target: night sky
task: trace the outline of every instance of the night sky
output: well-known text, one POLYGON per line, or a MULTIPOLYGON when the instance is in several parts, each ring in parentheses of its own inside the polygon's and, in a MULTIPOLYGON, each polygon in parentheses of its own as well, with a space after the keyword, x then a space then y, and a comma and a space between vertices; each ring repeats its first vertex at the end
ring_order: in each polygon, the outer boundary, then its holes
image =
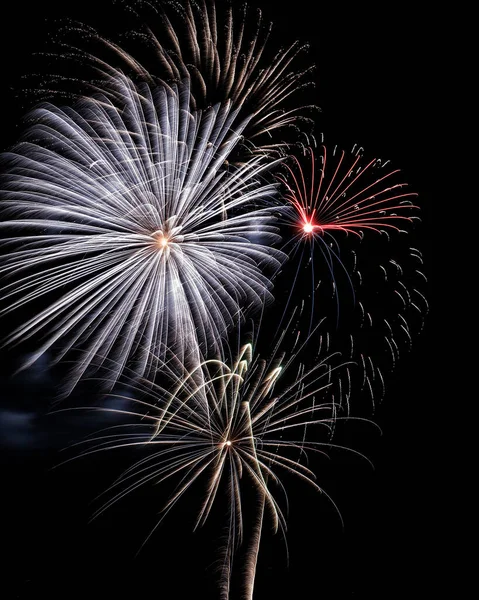
MULTIPOLYGON (((169 516, 137 558, 135 554, 148 533, 168 490, 148 486, 120 502, 91 524, 92 501, 129 463, 128 453, 108 453, 55 468, 64 458, 60 450, 94 427, 93 416, 80 422, 74 413, 67 417, 47 416, 57 383, 45 363, 11 378, 18 357, 15 352, 2 349, 0 423, 2 471, 2 598, 137 598, 147 595, 158 599, 216 598, 215 557, 222 516, 217 514, 201 532, 191 533, 196 498, 187 496, 169 516)), ((388 377, 386 396, 373 412, 364 408, 361 415, 380 425, 382 435, 372 426, 349 423, 338 432, 340 442, 366 455, 375 468, 351 453, 332 452, 331 460, 314 462, 319 482, 341 510, 344 529, 330 502, 296 480, 287 479, 290 508, 288 527, 289 567, 281 537, 265 534, 259 554, 255 600, 369 598, 424 597, 432 582, 424 558, 433 551, 433 484, 430 466, 432 460, 430 411, 434 404, 430 313, 421 336, 415 336, 411 353, 403 352, 397 370, 388 377)), ((426 274, 432 278, 431 217, 433 202, 434 155, 432 107, 434 100, 434 35, 411 7, 386 4, 378 11, 358 6, 351 11, 338 4, 330 6, 303 1, 269 4, 256 0, 274 24, 271 46, 299 41, 312 44, 304 64, 316 63, 314 101, 322 108, 316 117, 316 130, 348 148, 358 141, 368 152, 388 159, 401 168, 412 189, 418 192, 423 223, 414 234, 414 243, 424 252, 426 274)), ((113 28, 116 13, 101 0, 58 12, 51 0, 33 8, 14 2, 2 24, 2 151, 15 141, 28 99, 19 100, 20 76, 30 73, 31 54, 41 48, 48 28, 43 19, 74 15, 88 22, 106 22, 113 28)), ((430 283, 427 298, 434 305, 430 283)))

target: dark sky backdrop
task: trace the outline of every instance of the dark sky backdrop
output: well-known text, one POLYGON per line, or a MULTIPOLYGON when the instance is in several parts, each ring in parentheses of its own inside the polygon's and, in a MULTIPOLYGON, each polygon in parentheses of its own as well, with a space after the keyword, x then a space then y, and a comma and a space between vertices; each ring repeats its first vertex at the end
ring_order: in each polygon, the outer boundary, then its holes
MULTIPOLYGON (((147 489, 115 507, 100 520, 88 526, 92 498, 112 480, 121 458, 104 457, 49 471, 59 461, 56 447, 73 435, 63 422, 53 441, 46 438, 55 427, 35 424, 36 416, 47 408, 51 382, 41 368, 10 381, 8 354, 3 361, 1 386, 2 402, 2 527, 2 599, 73 598, 82 593, 85 598, 137 598, 146 595, 160 599, 209 598, 216 586, 212 567, 217 529, 193 535, 188 521, 195 502, 186 502, 172 514, 141 556, 132 558, 154 519, 158 490, 147 489)), ((349 429, 344 440, 367 455, 376 467, 347 455, 334 455, 329 464, 321 464, 320 482, 339 506, 345 523, 344 531, 329 504, 303 485, 290 480, 291 513, 289 520, 290 567, 286 569, 282 540, 267 536, 260 557, 257 579, 257 600, 391 598, 401 589, 406 597, 427 597, 431 574, 424 559, 434 551, 434 501, 430 412, 434 405, 431 347, 432 318, 428 318, 423 336, 415 339, 412 353, 404 357, 389 383, 388 392, 372 419, 382 427, 382 437, 372 428, 349 429)), ((286 44, 297 39, 311 43, 310 59, 316 63, 316 101, 323 109, 317 120, 317 130, 349 146, 356 142, 399 165, 418 194, 424 220, 418 241, 425 254, 427 275, 432 276, 432 252, 430 241, 435 146, 431 113, 435 100, 435 40, 430 23, 423 21, 411 6, 386 4, 378 10, 358 6, 354 9, 302 0, 268 6, 268 2, 257 2, 275 22, 274 39, 286 44)), ((5 106, 1 114, 2 149, 14 141, 22 108, 8 88, 18 85, 17 74, 29 72, 29 56, 41 43, 44 17, 59 17, 51 0, 35 7, 23 2, 12 3, 2 25, 2 88, 5 106)), ((85 19, 106 4, 100 0, 81 4, 85 19)))

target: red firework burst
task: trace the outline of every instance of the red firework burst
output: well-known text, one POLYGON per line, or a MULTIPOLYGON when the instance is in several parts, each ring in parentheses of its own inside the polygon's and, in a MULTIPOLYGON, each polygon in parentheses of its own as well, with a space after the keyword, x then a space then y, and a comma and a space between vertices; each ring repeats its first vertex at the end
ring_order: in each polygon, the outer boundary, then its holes
POLYGON ((309 237, 329 231, 339 230, 362 237, 363 230, 384 231, 390 229, 401 230, 400 223, 406 221, 411 222, 415 217, 410 214, 415 207, 410 198, 417 197, 416 193, 403 191, 408 185, 403 182, 395 183, 399 170, 387 170, 387 164, 376 158, 365 161, 362 155, 362 149, 354 147, 350 154, 338 150, 336 146, 332 152, 322 145, 317 159, 310 147, 305 150, 305 155, 310 157, 310 173, 303 167, 298 157, 293 157, 294 163, 293 169, 286 164, 290 177, 279 177, 287 189, 285 198, 295 210, 295 222, 303 237, 309 237))

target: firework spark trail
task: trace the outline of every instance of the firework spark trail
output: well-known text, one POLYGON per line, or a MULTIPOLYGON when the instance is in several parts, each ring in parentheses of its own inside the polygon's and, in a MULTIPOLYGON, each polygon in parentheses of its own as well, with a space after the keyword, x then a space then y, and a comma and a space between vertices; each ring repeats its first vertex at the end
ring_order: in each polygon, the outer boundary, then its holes
MULTIPOLYGON (((363 160, 362 149, 355 146, 348 157, 344 151, 338 152, 336 146, 330 154, 323 143, 319 160, 315 156, 312 147, 305 148, 304 153, 311 163, 303 169, 302 162, 292 155, 293 168, 286 164, 287 176, 278 176, 285 188, 284 199, 286 206, 281 212, 284 223, 294 228, 295 232, 286 243, 283 250, 294 257, 301 247, 301 257, 305 252, 304 242, 310 242, 309 258, 311 269, 313 307, 316 284, 315 272, 315 252, 321 255, 335 287, 335 263, 339 265, 352 285, 349 274, 341 260, 341 244, 333 234, 337 232, 353 234, 361 239, 369 231, 386 234, 387 230, 402 231, 399 226, 419 218, 410 212, 418 208, 412 204, 411 198, 416 197, 416 193, 403 191, 407 184, 395 181, 398 170, 383 170, 385 166, 379 159, 363 160)), ((290 298, 295 290, 291 289, 290 298)))
POLYGON ((389 228, 399 231, 399 222, 412 222, 415 217, 410 214, 412 209, 418 209, 412 203, 411 198, 416 197, 416 193, 402 191, 407 184, 394 182, 394 177, 400 170, 384 170, 386 164, 375 158, 367 162, 362 159, 362 148, 355 148, 349 157, 344 151, 337 152, 336 146, 329 159, 327 149, 325 145, 321 146, 320 167, 316 168, 316 158, 311 148, 306 149, 311 161, 310 176, 310 187, 306 185, 305 174, 297 157, 293 159, 299 171, 299 176, 287 165, 292 181, 291 185, 283 178, 288 190, 286 197, 299 216, 299 224, 304 234, 323 233, 329 230, 338 230, 362 236, 362 230, 369 229, 377 232, 389 228), (333 160, 333 167, 329 170, 329 160, 333 160), (332 176, 327 176, 328 169, 332 176))
MULTIPOLYGON (((298 128, 301 122, 312 122, 304 113, 316 107, 295 104, 289 107, 289 100, 303 88, 312 84, 308 77, 312 66, 298 71, 294 69, 297 58, 307 50, 307 46, 296 43, 271 54, 269 41, 273 25, 264 22, 260 9, 252 11, 246 4, 216 7, 214 2, 196 1, 158 3, 154 0, 150 2, 134 2, 122 3, 128 15, 128 33, 117 41, 104 36, 98 31, 84 23, 69 23, 64 27, 65 41, 57 41, 57 48, 46 55, 66 71, 50 75, 50 80, 43 75, 33 91, 35 95, 46 98, 63 94, 78 96, 82 88, 84 95, 105 91, 111 77, 117 78, 119 72, 124 72, 137 81, 147 82, 151 87, 189 80, 191 88, 190 99, 192 110, 200 110, 228 99, 237 113, 234 118, 239 122, 248 119, 244 132, 248 153, 277 151, 286 145, 283 140, 273 141, 271 134, 285 127, 298 128), (71 76, 71 71, 76 72, 87 69, 84 78, 71 76), (80 40, 77 46, 70 40, 77 36, 80 40)), ((113 88, 109 96, 113 101, 115 94, 113 88)))
POLYGON ((147 484, 174 481, 175 489, 163 509, 161 517, 148 536, 147 541, 173 507, 196 482, 202 481, 206 492, 200 502, 194 528, 204 525, 220 495, 229 501, 229 520, 221 570, 220 593, 224 600, 228 599, 234 556, 242 544, 247 543, 243 592, 245 600, 252 598, 263 519, 270 518, 274 531, 286 531, 286 518, 274 491, 278 489, 287 501, 287 491, 281 473, 296 476, 327 496, 334 503, 316 482, 314 473, 305 463, 309 451, 326 455, 329 449, 343 447, 333 444, 331 436, 338 419, 350 419, 343 402, 351 363, 342 361, 338 353, 324 357, 308 370, 302 365, 284 381, 285 373, 297 363, 299 353, 306 347, 306 342, 298 344, 298 350, 291 355, 279 354, 280 340, 269 360, 253 359, 252 344, 242 346, 232 366, 219 359, 205 361, 188 373, 176 356, 161 368, 162 376, 171 378, 170 384, 135 383, 137 399, 128 399, 131 409, 107 409, 126 417, 128 423, 107 429, 77 445, 86 447, 76 458, 114 449, 141 447, 149 453, 131 466, 102 495, 108 498, 95 513, 95 518, 127 495, 147 484), (252 484, 257 497, 257 508, 251 524, 245 523, 243 506, 252 484), (305 432, 315 427, 319 429, 313 441, 305 432))
POLYGON ((410 348, 413 332, 421 329, 428 306, 420 291, 423 274, 418 268, 422 262, 420 252, 406 245, 408 231, 419 218, 412 200, 417 194, 406 190, 407 186, 399 177, 400 171, 375 158, 363 159, 363 149, 355 145, 350 154, 322 144, 317 155, 311 147, 304 149, 304 161, 292 155, 292 166, 285 163, 286 174, 279 176, 285 188, 284 196, 287 206, 279 211, 281 224, 291 233, 283 248, 297 264, 283 314, 284 319, 291 299, 305 283, 300 274, 303 266, 310 270, 308 292, 310 305, 309 328, 314 316, 322 315, 329 320, 335 314, 333 344, 343 352, 350 346, 349 357, 363 366, 362 381, 356 383, 359 390, 369 397, 373 407, 384 394, 384 371, 393 369, 402 347, 410 348), (328 300, 327 285, 332 289, 328 300), (360 242, 363 251, 356 250, 360 242))
POLYGON ((14 232, 5 242, 9 249, 0 270, 12 280, 4 286, 4 315, 44 298, 46 305, 7 337, 6 344, 17 343, 31 336, 45 335, 29 364, 53 346, 60 360, 74 347, 88 350, 75 367, 71 388, 99 356, 116 358, 118 378, 128 362, 135 361, 137 374, 151 375, 156 365, 152 357, 166 347, 177 353, 183 361, 196 363, 207 352, 221 355, 221 343, 231 325, 251 308, 259 308, 271 298, 266 270, 276 269, 285 256, 270 247, 278 238, 266 205, 276 188, 262 181, 262 175, 272 164, 257 157, 236 168, 224 165, 243 128, 230 129, 236 114, 228 101, 202 112, 190 112, 188 85, 150 89, 145 83, 137 89, 126 76, 115 80, 116 94, 124 99, 121 111, 105 97, 85 100, 74 109, 43 106, 32 112, 34 121, 23 141, 4 157, 8 167, 4 187, 2 232, 14 232))

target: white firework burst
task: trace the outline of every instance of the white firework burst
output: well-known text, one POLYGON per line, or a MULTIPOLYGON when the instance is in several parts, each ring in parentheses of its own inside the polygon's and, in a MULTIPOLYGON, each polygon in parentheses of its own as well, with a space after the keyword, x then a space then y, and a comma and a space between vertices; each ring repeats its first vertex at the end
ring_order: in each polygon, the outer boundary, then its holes
POLYGON ((16 310, 28 316, 5 340, 9 345, 33 336, 39 345, 27 365, 53 347, 59 360, 73 349, 83 350, 76 362, 70 387, 92 366, 109 357, 116 361, 115 381, 127 365, 140 375, 152 375, 158 357, 167 347, 188 365, 189 357, 195 364, 203 353, 221 353, 222 340, 228 330, 248 309, 261 306, 270 299, 270 282, 263 269, 276 269, 284 255, 270 247, 278 239, 264 202, 274 194, 275 186, 263 183, 262 174, 269 164, 257 157, 234 169, 226 160, 241 135, 245 122, 231 129, 236 113, 227 101, 202 112, 189 110, 189 85, 150 87, 145 84, 135 87, 126 76, 109 81, 122 107, 101 96, 81 101, 75 108, 37 107, 32 114, 33 122, 22 141, 3 157, 7 164, 3 187, 3 231, 8 230, 7 249, 1 270, 8 279, 3 289, 4 315, 16 310))

